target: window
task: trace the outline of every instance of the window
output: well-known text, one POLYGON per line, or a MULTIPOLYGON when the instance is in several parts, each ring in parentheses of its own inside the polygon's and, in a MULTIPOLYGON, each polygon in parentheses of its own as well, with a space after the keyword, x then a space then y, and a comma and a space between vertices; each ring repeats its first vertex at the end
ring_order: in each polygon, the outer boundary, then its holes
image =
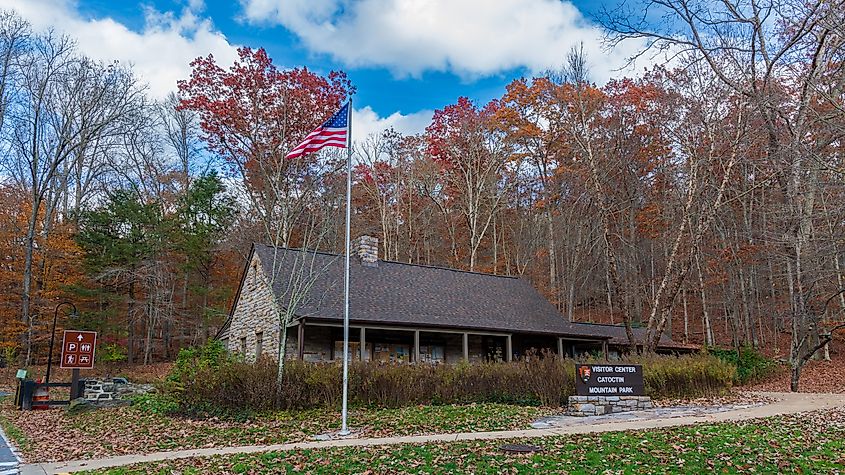
POLYGON ((262 354, 263 346, 263 332, 257 332, 256 335, 255 353, 256 359, 262 354))
POLYGON ((250 285, 250 289, 254 291, 257 286, 258 278, 258 271, 257 264, 253 264, 251 270, 250 285))
POLYGON ((241 354, 246 354, 247 342, 247 338, 242 336, 240 340, 241 354))

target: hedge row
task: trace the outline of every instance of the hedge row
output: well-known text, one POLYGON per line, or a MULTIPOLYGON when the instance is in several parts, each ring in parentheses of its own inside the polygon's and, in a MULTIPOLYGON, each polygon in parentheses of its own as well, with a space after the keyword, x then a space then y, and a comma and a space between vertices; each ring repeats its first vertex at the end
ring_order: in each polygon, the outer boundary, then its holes
MULTIPOLYGON (((571 359, 562 361, 550 355, 534 357, 515 362, 447 365, 399 365, 353 362, 349 370, 350 404, 357 405, 392 407, 426 404, 459 404, 493 402, 527 405, 561 406, 574 391, 574 363, 571 359)), ((191 412, 232 412, 278 409, 302 409, 340 406, 341 400, 342 369, 339 364, 322 364, 286 361, 283 385, 276 386, 276 362, 265 357, 254 363, 246 363, 211 352, 217 361, 208 361, 200 351, 180 360, 175 367, 171 386, 183 410, 191 412)), ((680 357, 653 357, 630 360, 644 365, 646 392, 656 398, 708 396, 722 393, 730 387, 735 375, 735 367, 710 355, 693 355, 680 357)))

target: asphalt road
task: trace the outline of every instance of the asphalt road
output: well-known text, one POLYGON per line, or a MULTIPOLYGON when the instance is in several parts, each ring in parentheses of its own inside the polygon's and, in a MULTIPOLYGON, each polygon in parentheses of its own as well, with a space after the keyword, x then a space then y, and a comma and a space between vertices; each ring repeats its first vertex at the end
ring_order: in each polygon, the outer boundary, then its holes
MULTIPOLYGON (((0 475, 13 475, 19 473, 18 470, 19 460, 16 455, 11 449, 6 435, 5 435, 0 428, 0 475)), ((0 398, 9 394, 0 391, 0 398)))

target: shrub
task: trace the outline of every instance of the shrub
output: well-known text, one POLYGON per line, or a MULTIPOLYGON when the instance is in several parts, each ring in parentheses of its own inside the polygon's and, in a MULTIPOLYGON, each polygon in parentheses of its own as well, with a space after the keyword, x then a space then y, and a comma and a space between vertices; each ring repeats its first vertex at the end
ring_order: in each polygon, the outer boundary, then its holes
POLYGON ((746 346, 738 349, 710 349, 708 352, 721 360, 731 364, 736 368, 736 376, 734 381, 738 384, 745 384, 761 380, 770 375, 777 367, 775 361, 767 357, 751 347, 746 346))
POLYGON ((126 361, 127 357, 125 349, 116 343, 107 343, 102 345, 97 349, 96 358, 98 362, 103 363, 121 362, 126 361))
MULTIPOLYGON (((528 355, 524 360, 508 363, 488 363, 447 365, 409 364, 387 364, 372 362, 352 362, 349 368, 350 404, 361 406, 397 407, 426 404, 504 403, 526 405, 560 406, 566 404, 568 396, 574 394, 574 362, 570 360, 561 361, 550 353, 528 355)), ((276 361, 270 358, 261 358, 255 363, 247 363, 237 359, 218 359, 212 350, 211 356, 193 353, 183 358, 185 364, 205 359, 207 363, 188 369, 177 364, 171 377, 178 380, 178 396, 182 411, 197 414, 241 414, 245 411, 259 411, 275 409, 337 408, 341 403, 342 366, 334 363, 308 363, 296 360, 286 362, 282 385, 276 386, 276 361)), ((640 357, 630 361, 644 365, 646 392, 655 398, 704 396, 722 393, 731 386, 735 371, 733 366, 711 355, 704 354, 678 357, 640 357)))
POLYGON ((152 393, 135 396, 132 399, 132 404, 137 408, 143 412, 159 415, 166 415, 179 412, 180 408, 179 400, 170 394, 152 393))
POLYGON ((530 391, 539 401, 540 405, 556 407, 566 403, 566 398, 575 392, 574 381, 574 364, 567 361, 562 361, 553 353, 546 350, 542 354, 528 353, 525 359, 520 361, 525 377, 524 383, 530 391))
POLYGON ((220 367, 229 360, 228 354, 221 341, 212 339, 208 341, 205 345, 198 347, 184 348, 179 351, 173 367, 167 379, 171 382, 177 382, 192 381, 197 378, 197 373, 210 369, 216 369, 220 367))
POLYGON ((181 373, 182 380, 177 383, 179 398, 183 411, 198 415, 228 415, 251 411, 259 411, 275 408, 278 400, 276 384, 276 366, 274 361, 267 358, 262 358, 255 363, 247 363, 239 359, 228 359, 218 364, 208 364, 193 371, 181 373))
POLYGON ((644 381, 646 393, 654 398, 691 398, 723 394, 732 386, 735 370, 733 366, 711 355, 705 354, 677 356, 655 356, 634 358, 630 362, 643 364, 644 381))

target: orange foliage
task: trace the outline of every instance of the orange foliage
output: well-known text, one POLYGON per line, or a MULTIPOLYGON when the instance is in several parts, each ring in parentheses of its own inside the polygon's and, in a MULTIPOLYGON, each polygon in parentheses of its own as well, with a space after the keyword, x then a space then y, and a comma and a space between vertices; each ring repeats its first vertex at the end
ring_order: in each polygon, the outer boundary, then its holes
MULTIPOLYGON (((56 304, 69 296, 69 288, 80 284, 85 278, 82 269, 82 254, 72 237, 73 227, 68 223, 52 222, 49 231, 43 228, 43 210, 37 233, 33 267, 33 322, 35 326, 34 342, 43 342, 49 338, 49 326, 52 322, 53 312, 56 304)), ((0 351, 4 351, 8 357, 18 346, 21 333, 27 328, 21 320, 21 295, 24 254, 23 241, 31 208, 30 201, 20 199, 29 194, 13 186, 0 186, 0 255, 3 261, 0 270, 0 351)))

